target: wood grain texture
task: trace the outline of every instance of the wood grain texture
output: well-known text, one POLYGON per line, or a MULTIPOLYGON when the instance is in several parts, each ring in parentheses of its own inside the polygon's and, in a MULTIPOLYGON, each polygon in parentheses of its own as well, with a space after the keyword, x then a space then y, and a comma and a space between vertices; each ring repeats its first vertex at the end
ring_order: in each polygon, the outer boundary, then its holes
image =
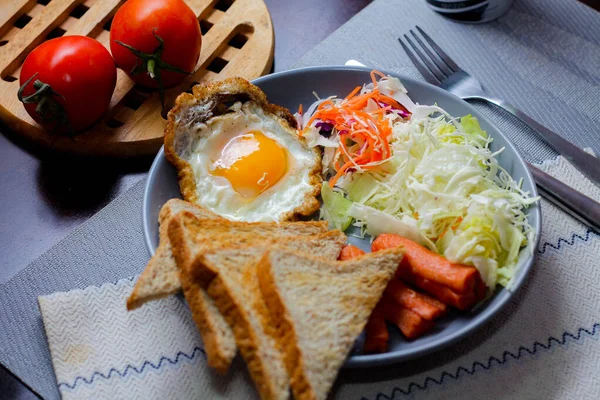
MULTIPOLYGON (((23 136, 44 146, 71 153, 122 157, 145 156, 155 153, 162 144, 165 121, 161 114, 161 106, 158 94, 136 86, 123 71, 118 70, 117 85, 107 114, 102 120, 87 131, 72 138, 49 134, 33 121, 17 98, 16 94, 19 86, 18 78, 21 66, 27 54, 45 40, 52 37, 70 35, 85 35, 96 39, 109 49, 109 31, 110 21, 124 0, 52 0, 46 6, 33 0, 20 0, 0 12, 0 32, 5 32, 0 38, 4 43, 0 48, 0 118, 10 127, 23 136)), ((235 76, 253 79, 270 71, 273 62, 274 40, 273 28, 267 7, 262 0, 185 0, 199 18, 204 34, 200 58, 195 71, 179 85, 165 92, 167 111, 178 94, 191 89, 194 84, 235 76)))

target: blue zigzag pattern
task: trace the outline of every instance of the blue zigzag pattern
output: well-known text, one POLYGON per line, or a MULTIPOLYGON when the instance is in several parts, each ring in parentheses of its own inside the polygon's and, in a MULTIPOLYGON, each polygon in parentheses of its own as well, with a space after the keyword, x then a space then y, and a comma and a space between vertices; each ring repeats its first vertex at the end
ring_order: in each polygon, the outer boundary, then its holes
POLYGON ((127 365, 123 372, 120 371, 115 368, 111 368, 107 374, 100 372, 94 372, 89 379, 81 376, 76 377, 76 378, 72 384, 64 382, 59 383, 57 387, 65 387, 73 390, 78 384, 92 384, 96 378, 109 379, 115 375, 123 378, 130 372, 138 374, 142 374, 147 367, 158 371, 165 364, 176 365, 183 359, 193 360, 200 354, 206 355, 204 349, 196 346, 190 354, 180 351, 176 355, 174 359, 164 356, 161 357, 157 364, 150 361, 146 361, 139 367, 127 365))
MULTIPOLYGON (((584 333, 590 336, 596 336, 600 331, 600 323, 595 323, 590 330, 580 327, 575 335, 569 332, 563 332, 561 339, 550 337, 546 344, 536 341, 531 349, 521 346, 516 353, 505 351, 500 359, 493 356, 490 357, 485 364, 480 362, 474 362, 470 368, 459 366, 454 374, 446 371, 443 371, 439 379, 428 376, 422 384, 411 382, 406 389, 394 387, 390 396, 380 392, 376 396, 376 400, 392 400, 397 396, 401 395, 406 396, 410 395, 417 391, 425 391, 431 386, 441 386, 447 381, 451 380, 455 381, 466 375, 472 376, 479 370, 489 370, 498 365, 502 365, 512 360, 517 360, 526 355, 534 355, 539 351, 547 351, 556 346, 565 346, 569 340, 579 341, 584 333)), ((368 400, 364 396, 361 400, 368 400)))
POLYGON ((548 247, 557 250, 561 249, 562 244, 566 245, 573 246, 578 239, 583 242, 587 242, 591 239, 592 235, 596 236, 600 236, 599 234, 595 232, 590 229, 588 229, 585 234, 585 237, 575 233, 573 233, 570 239, 559 238, 556 245, 548 242, 543 243, 540 249, 538 249, 538 254, 544 254, 547 250, 548 247))

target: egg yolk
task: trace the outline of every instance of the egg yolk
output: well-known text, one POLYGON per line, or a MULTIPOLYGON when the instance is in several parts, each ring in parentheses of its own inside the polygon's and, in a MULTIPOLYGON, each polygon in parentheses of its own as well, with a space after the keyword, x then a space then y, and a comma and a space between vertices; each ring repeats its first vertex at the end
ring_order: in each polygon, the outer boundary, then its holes
POLYGON ((287 153, 285 149, 279 146, 277 142, 269 138, 259 131, 251 131, 232 139, 225 145, 218 160, 214 163, 212 173, 227 179, 235 190, 244 198, 254 198, 264 191, 276 184, 285 174, 287 170, 287 153))

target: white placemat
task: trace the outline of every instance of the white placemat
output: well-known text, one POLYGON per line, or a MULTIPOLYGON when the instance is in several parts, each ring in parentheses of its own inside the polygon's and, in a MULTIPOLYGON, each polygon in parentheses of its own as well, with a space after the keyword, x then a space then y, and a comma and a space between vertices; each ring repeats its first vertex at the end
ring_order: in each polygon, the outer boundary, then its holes
MULTIPOLYGON (((410 368, 418 368, 419 360, 392 367, 377 368, 366 371, 342 371, 334 390, 334 399, 394 399, 409 396, 419 398, 582 398, 596 399, 600 393, 600 382, 597 378, 600 367, 600 270, 597 265, 600 254, 600 237, 552 205, 542 200, 543 223, 542 238, 532 273, 514 301, 490 323, 459 344, 442 351, 441 361, 424 372, 411 375, 410 368)), ((221 378, 206 366, 202 344, 188 309, 175 297, 151 303, 133 312, 125 311, 125 301, 134 283, 128 279, 114 283, 39 297, 39 301, 60 392, 64 399, 163 399, 256 398, 256 393, 239 358, 227 376, 221 378)), ((592 184, 562 158, 542 164, 543 169, 593 198, 600 199, 600 189, 592 184)))

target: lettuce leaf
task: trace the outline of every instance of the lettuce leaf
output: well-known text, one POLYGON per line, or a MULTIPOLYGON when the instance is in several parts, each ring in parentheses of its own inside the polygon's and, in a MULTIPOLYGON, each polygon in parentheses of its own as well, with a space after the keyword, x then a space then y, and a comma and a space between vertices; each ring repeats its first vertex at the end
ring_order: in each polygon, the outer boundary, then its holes
POLYGON ((349 215, 349 210, 353 202, 345 198, 343 194, 335 191, 329 186, 328 182, 324 181, 322 185, 321 194, 323 204, 321 210, 321 218, 328 221, 330 229, 338 229, 344 231, 349 227, 352 221, 352 216, 349 215))

